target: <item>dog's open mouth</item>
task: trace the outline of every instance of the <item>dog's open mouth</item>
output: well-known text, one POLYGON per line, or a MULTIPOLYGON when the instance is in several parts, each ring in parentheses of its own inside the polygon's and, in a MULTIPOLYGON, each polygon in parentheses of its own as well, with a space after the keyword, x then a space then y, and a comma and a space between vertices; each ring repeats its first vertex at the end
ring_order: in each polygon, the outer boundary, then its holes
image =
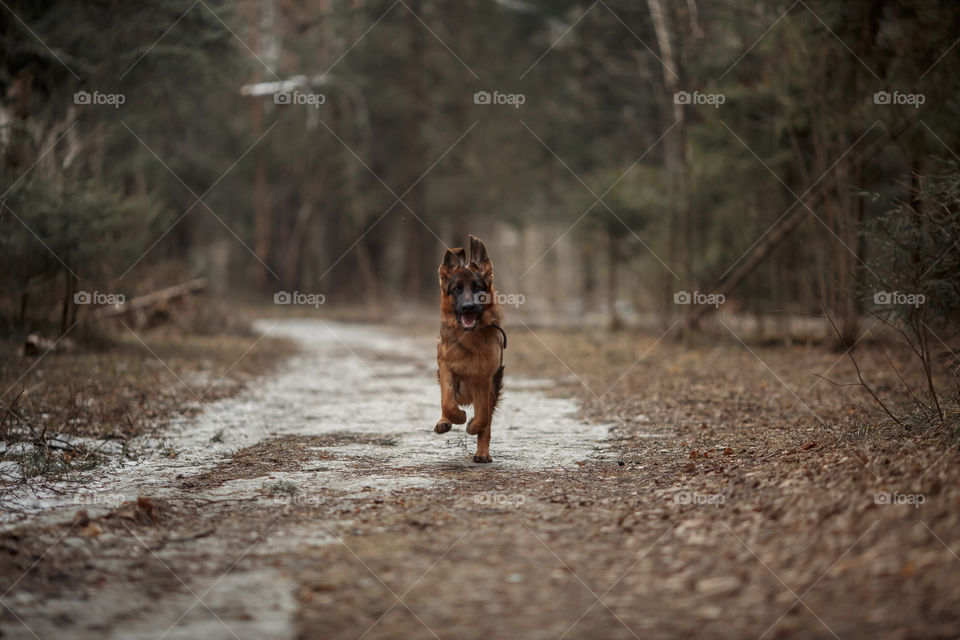
POLYGON ((479 319, 479 314, 468 312, 464 312, 458 315, 459 325, 465 330, 470 330, 475 327, 479 319))

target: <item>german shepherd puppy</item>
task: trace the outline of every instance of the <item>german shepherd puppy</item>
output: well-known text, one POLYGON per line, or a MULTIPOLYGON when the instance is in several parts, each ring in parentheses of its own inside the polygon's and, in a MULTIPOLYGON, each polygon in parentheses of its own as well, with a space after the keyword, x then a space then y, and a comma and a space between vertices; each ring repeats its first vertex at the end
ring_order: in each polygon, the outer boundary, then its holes
POLYGON ((436 434, 447 433, 453 425, 466 423, 466 413, 458 407, 473 404, 474 416, 466 427, 466 433, 478 436, 477 448, 472 460, 476 463, 492 463, 489 451, 492 417, 501 393, 503 373, 502 354, 506 344, 506 335, 500 327, 503 316, 493 285, 493 268, 482 240, 469 235, 469 258, 463 248, 447 249, 438 270, 441 293, 441 327, 438 342, 438 379, 440 384, 442 416, 435 426, 436 434))

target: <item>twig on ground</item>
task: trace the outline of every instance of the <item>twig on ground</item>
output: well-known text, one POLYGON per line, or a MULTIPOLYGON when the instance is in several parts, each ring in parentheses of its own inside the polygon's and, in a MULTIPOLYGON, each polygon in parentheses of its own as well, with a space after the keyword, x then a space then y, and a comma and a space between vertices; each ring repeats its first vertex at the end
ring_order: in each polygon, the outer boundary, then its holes
MULTIPOLYGON (((906 429, 905 425, 893 414, 874 391, 870 385, 864 379, 858 363, 852 353, 852 349, 847 349, 846 354, 855 368, 860 384, 873 398, 889 417, 897 423, 901 428, 906 429)), ((821 304, 823 311, 838 338, 842 340, 842 335, 825 306, 821 304)))

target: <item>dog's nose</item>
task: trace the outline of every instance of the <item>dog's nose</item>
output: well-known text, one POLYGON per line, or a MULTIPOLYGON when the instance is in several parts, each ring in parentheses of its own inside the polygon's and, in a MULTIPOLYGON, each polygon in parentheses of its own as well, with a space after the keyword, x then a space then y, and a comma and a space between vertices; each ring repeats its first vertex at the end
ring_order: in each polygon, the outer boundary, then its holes
POLYGON ((461 306, 461 312, 466 313, 473 313, 478 314, 482 313, 484 307, 480 304, 474 303, 468 303, 461 306))

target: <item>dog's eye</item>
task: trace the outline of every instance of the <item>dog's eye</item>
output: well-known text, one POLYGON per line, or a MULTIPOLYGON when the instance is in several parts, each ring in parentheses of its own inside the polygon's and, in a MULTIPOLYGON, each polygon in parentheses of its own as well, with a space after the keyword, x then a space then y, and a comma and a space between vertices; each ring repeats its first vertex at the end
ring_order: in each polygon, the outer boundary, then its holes
POLYGON ((454 292, 458 294, 462 293, 463 291, 463 286, 458 284, 454 289, 454 292))

